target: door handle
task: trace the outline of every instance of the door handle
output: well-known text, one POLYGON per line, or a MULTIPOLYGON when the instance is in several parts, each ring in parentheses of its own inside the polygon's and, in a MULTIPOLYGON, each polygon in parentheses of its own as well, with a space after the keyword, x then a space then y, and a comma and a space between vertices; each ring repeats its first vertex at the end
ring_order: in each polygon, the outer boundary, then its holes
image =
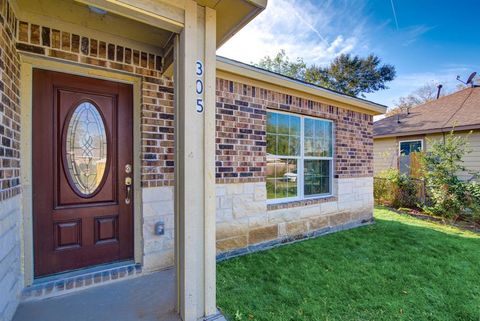
POLYGON ((132 181, 131 177, 127 177, 125 178, 126 194, 125 203, 128 204, 132 203, 131 202, 131 195, 132 181))

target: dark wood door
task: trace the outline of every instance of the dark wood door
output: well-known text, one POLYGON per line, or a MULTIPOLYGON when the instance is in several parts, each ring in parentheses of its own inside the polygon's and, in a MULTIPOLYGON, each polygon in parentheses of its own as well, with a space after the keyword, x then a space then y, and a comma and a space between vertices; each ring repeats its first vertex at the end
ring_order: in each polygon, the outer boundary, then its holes
POLYGON ((133 258, 133 159, 132 155, 133 115, 132 85, 36 69, 33 75, 33 154, 32 158, 33 172, 34 273, 36 277, 72 270, 94 265, 133 258))

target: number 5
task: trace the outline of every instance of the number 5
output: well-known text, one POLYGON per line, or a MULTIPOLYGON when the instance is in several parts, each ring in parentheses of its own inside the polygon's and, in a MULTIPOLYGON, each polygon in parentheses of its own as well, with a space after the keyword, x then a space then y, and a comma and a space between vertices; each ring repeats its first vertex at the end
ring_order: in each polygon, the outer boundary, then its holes
POLYGON ((199 98, 198 100, 197 98, 197 111, 198 113, 202 113, 204 109, 203 103, 203 99, 199 98))

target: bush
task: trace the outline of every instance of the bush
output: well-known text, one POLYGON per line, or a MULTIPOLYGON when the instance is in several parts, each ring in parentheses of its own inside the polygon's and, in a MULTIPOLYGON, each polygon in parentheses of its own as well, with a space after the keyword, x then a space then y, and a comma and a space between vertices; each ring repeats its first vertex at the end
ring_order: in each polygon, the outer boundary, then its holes
POLYGON ((468 209, 466 210, 466 214, 470 216, 475 221, 479 221, 480 219, 480 184, 474 181, 473 182, 469 182, 465 184, 465 201, 466 199, 468 209))
MULTIPOLYGON (((445 138, 444 141, 438 140, 428 142, 432 145, 430 152, 423 155, 422 160, 422 169, 426 181, 427 193, 430 202, 424 206, 424 210, 428 213, 451 219, 456 219, 460 217, 467 217, 475 219, 480 219, 480 187, 478 183, 471 181, 463 181, 459 179, 458 175, 463 172, 467 172, 467 170, 463 165, 463 159, 464 155, 471 152, 468 147, 468 141, 466 137, 455 135, 452 130, 445 138)), ((474 177, 478 177, 478 173, 468 172, 474 177)))
POLYGON ((379 204, 389 205, 397 208, 402 207, 407 207, 411 208, 417 206, 417 187, 412 178, 404 174, 400 174, 398 170, 390 169, 380 173, 374 180, 374 199, 379 204))

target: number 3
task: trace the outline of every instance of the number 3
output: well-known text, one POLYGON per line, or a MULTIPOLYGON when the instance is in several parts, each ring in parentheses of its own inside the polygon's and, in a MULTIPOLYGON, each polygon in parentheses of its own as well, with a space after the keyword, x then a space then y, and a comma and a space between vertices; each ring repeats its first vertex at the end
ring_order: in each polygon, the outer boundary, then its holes
POLYGON ((203 74, 203 66, 202 62, 198 61, 196 63, 197 68, 196 73, 197 76, 202 76, 203 74))

